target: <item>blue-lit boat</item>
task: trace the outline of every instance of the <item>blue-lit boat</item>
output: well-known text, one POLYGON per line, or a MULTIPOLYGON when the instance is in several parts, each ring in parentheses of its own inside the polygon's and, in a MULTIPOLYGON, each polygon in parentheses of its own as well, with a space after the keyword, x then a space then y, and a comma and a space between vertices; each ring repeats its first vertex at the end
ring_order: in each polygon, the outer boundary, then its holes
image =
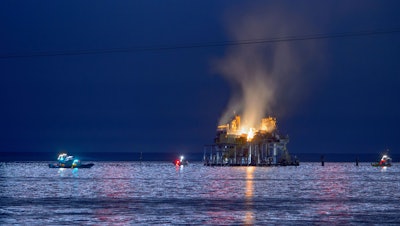
POLYGON ((70 156, 65 153, 61 153, 57 158, 58 162, 53 164, 49 164, 49 168, 90 168, 95 164, 91 163, 87 164, 82 164, 81 161, 73 156, 70 156))

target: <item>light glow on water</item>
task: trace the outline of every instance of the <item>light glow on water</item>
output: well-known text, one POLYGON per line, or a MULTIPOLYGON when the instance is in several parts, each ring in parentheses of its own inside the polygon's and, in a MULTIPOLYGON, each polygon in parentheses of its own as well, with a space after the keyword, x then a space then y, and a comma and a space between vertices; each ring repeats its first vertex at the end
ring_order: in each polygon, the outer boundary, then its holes
POLYGON ((246 167, 246 184, 245 197, 246 203, 245 201, 246 209, 244 221, 244 224, 247 225, 253 225, 254 223, 254 217, 253 200, 253 196, 254 186, 253 182, 254 176, 254 171, 255 167, 253 166, 249 166, 251 167, 246 167))
POLYGON ((328 163, 323 167, 318 163, 303 163, 297 167, 206 167, 199 163, 193 163, 185 167, 177 167, 170 163, 150 162, 98 162, 90 169, 50 169, 47 162, 21 162, 19 163, 0 163, 0 225, 18 224, 27 225, 46 225, 69 224, 74 221, 83 224, 106 225, 168 224, 226 225, 311 224, 395 224, 399 222, 400 202, 400 165, 396 164, 383 170, 379 167, 373 167, 368 163, 361 163, 358 167, 351 163, 328 163))

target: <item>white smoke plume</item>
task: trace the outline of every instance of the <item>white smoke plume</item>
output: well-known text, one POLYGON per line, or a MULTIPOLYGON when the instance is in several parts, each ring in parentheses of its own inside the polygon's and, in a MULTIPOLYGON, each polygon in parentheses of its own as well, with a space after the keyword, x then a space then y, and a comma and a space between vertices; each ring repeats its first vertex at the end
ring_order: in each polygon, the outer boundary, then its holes
MULTIPOLYGON (((293 107, 297 105, 310 88, 315 74, 305 70, 311 62, 318 64, 317 45, 311 40, 304 41, 267 43, 233 46, 228 49, 224 57, 216 61, 217 72, 225 77, 231 83, 232 94, 226 110, 220 120, 220 124, 224 124, 230 121, 235 113, 242 116, 242 125, 247 127, 258 128, 262 118, 270 115, 278 117, 289 114, 293 107)), ((227 26, 230 37, 235 41, 275 38, 309 34, 310 26, 302 17, 294 12, 281 7, 262 7, 258 6, 249 10, 232 11, 227 18, 227 26)))

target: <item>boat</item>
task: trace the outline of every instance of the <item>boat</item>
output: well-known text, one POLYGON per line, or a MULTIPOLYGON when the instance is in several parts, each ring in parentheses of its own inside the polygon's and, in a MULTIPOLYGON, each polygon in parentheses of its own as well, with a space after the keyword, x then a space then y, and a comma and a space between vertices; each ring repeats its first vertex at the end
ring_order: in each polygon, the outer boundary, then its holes
POLYGON ((173 160, 173 164, 176 166, 187 166, 189 164, 187 160, 184 160, 184 156, 180 156, 180 158, 175 160, 174 162, 173 160))
POLYGON ((383 154, 380 161, 379 162, 371 163, 372 166, 377 167, 390 167, 392 164, 392 159, 387 155, 389 154, 383 154))
POLYGON ((81 161, 73 156, 71 156, 65 153, 63 153, 59 155, 57 159, 58 161, 57 163, 49 164, 49 168, 90 168, 94 165, 93 163, 83 164, 82 165, 81 161))

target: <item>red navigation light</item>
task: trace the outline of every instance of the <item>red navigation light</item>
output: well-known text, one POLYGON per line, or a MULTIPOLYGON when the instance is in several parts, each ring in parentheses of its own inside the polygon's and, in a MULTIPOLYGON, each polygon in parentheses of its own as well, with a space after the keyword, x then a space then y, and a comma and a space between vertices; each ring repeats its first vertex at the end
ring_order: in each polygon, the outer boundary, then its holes
POLYGON ((176 164, 177 166, 180 165, 180 160, 176 160, 175 166, 176 164))

